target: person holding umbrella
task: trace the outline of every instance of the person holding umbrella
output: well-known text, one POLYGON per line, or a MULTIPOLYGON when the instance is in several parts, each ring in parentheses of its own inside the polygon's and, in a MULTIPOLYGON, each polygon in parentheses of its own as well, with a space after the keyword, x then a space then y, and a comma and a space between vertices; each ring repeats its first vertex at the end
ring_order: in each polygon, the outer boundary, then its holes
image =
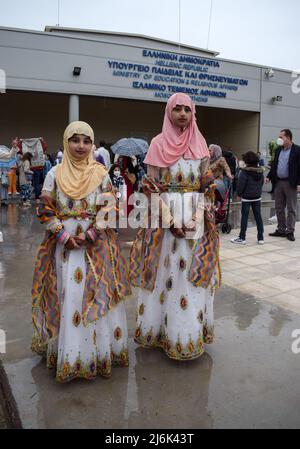
POLYGON ((121 174, 125 181, 127 189, 127 217, 133 209, 133 205, 129 204, 129 199, 136 189, 137 181, 137 173, 138 169, 136 156, 141 155, 146 153, 148 149, 148 145, 146 141, 142 139, 134 138, 123 138, 116 142, 111 148, 113 152, 116 156, 114 162, 118 164, 121 170, 121 174))

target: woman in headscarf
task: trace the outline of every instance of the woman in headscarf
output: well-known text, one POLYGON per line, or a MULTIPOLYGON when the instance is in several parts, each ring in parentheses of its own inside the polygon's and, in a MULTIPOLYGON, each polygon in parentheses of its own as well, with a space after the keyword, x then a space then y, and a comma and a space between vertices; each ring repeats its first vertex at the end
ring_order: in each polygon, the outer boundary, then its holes
POLYGON ((225 196, 226 190, 228 186, 224 177, 225 175, 231 182, 233 179, 230 168, 222 154, 222 150, 220 146, 213 144, 209 145, 210 161, 210 168, 214 177, 217 192, 219 193, 219 200, 222 201, 225 196))
MULTIPOLYGON (((220 284, 219 255, 219 237, 214 221, 213 203, 214 199, 214 188, 213 179, 208 171, 209 159, 209 152, 204 138, 197 127, 195 115, 195 106, 189 96, 180 93, 170 97, 166 107, 162 132, 152 140, 149 150, 144 162, 148 165, 147 172, 143 179, 143 190, 149 196, 164 192, 158 227, 140 229, 131 251, 131 263, 130 268, 132 285, 140 288, 138 295, 137 323, 135 335, 135 341, 143 347, 161 347, 170 358, 178 360, 190 360, 201 356, 204 351, 204 343, 211 343, 213 339, 213 311, 214 291, 220 284), (183 218, 180 213, 184 201, 183 218), (192 202, 196 205, 194 213, 192 211, 192 202)), ((159 213, 153 206, 151 212, 152 218, 159 213)))
POLYGON ((93 159, 92 147, 94 140, 94 132, 86 122, 73 122, 66 129, 64 135, 64 155, 62 163, 52 168, 47 175, 43 186, 42 199, 37 212, 39 220, 46 226, 45 239, 39 248, 36 260, 32 292, 34 334, 31 348, 39 354, 46 355, 48 368, 56 369, 56 380, 63 382, 78 378, 94 379, 99 374, 108 378, 111 374, 112 365, 128 366, 127 337, 127 328, 124 304, 124 297, 131 293, 124 260, 117 243, 115 230, 102 224, 115 210, 115 197, 107 170, 93 159))

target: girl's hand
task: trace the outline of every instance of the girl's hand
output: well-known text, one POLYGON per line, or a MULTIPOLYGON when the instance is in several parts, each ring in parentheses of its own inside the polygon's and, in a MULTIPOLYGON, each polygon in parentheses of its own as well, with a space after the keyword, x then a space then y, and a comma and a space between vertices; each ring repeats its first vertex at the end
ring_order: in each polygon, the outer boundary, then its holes
POLYGON ((74 239, 77 245, 81 247, 83 245, 86 243, 86 238, 84 233, 80 233, 79 235, 74 237, 74 239))
POLYGON ((177 238, 185 238, 185 231, 183 229, 179 228, 175 228, 173 224, 170 228, 171 233, 177 238))
POLYGON ((196 225, 195 221, 191 220, 187 225, 183 225, 182 229, 183 229, 184 232, 195 232, 196 230, 196 225))
POLYGON ((74 237, 70 237, 67 242, 66 241, 65 247, 69 250, 79 249, 80 247, 76 242, 74 237))

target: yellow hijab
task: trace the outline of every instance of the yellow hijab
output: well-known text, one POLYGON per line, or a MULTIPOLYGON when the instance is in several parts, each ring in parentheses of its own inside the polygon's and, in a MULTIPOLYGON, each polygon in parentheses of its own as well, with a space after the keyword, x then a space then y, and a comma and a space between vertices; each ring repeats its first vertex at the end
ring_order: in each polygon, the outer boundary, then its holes
POLYGON ((62 163, 57 166, 56 175, 56 181, 60 190, 69 198, 76 200, 82 199, 94 191, 101 183, 108 170, 94 160, 92 149, 85 159, 79 160, 73 156, 71 154, 69 150, 69 140, 74 134, 78 134, 88 136, 94 144, 94 133, 92 129, 87 123, 80 121, 75 121, 68 125, 64 133, 63 143, 64 147, 64 153, 62 163))

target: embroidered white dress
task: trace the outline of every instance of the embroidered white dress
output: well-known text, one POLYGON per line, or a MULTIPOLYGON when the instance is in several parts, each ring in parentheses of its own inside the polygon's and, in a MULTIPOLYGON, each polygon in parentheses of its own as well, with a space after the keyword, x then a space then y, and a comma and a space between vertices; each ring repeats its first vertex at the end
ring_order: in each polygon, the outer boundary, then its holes
MULTIPOLYGON (((135 337, 136 342, 146 347, 162 347, 170 358, 180 360, 187 360, 199 357, 204 351, 204 343, 211 343, 213 339, 213 313, 214 291, 210 288, 206 289, 194 286, 187 278, 194 240, 175 238, 167 228, 164 235, 159 262, 155 287, 152 292, 140 288, 138 296, 137 325, 135 337)), ((160 176, 160 181, 180 185, 195 184, 200 176, 200 161, 186 160, 182 159, 169 168, 169 173, 160 176)), ((171 192, 168 196, 168 203, 175 197, 171 192)), ((184 193, 176 193, 177 198, 184 193)))
MULTIPOLYGON (((81 313, 87 267, 87 262, 84 248, 68 251, 63 244, 57 243, 55 253, 57 277, 57 286, 61 312, 59 333, 58 338, 48 345, 47 358, 47 364, 49 368, 57 366, 56 378, 60 381, 66 381, 78 377, 91 379, 98 373, 107 378, 111 373, 111 365, 128 365, 127 334, 127 325, 124 302, 122 301, 104 316, 84 327, 81 313)), ((79 226, 85 232, 95 217, 98 197, 102 192, 103 186, 110 182, 108 174, 101 186, 82 200, 70 200, 59 190, 55 182, 55 166, 47 175, 42 189, 56 198, 58 208, 62 214, 70 217, 63 221, 65 230, 72 235, 77 235, 79 226), (89 217, 84 219, 77 216, 84 210, 89 217)))

